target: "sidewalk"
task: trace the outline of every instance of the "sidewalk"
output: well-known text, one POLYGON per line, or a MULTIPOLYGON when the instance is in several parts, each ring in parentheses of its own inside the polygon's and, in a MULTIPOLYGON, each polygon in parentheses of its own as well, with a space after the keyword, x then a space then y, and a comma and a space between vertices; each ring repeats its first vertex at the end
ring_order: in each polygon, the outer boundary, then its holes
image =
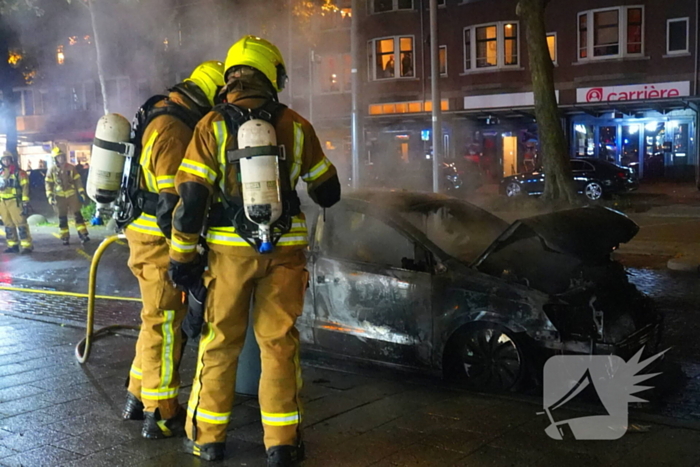
MULTIPOLYGON (((554 441, 545 436, 546 417, 536 415, 542 406, 506 397, 483 396, 446 388, 427 380, 392 377, 390 373, 373 372, 371 377, 304 365, 305 438, 308 456, 305 467, 368 466, 529 466, 555 465, 580 466, 697 466, 700 461, 700 431, 645 422, 642 432, 629 433, 617 441, 554 441)), ((86 466, 195 466, 208 464, 178 451, 182 440, 147 441, 139 437, 140 422, 120 422, 119 414, 124 398, 124 380, 131 362, 134 339, 120 335, 96 341, 89 364, 80 367, 73 358, 74 344, 83 336, 84 330, 5 315, 0 320, 0 466, 86 466)), ((222 466, 264 466, 264 453, 257 401, 238 396, 229 429, 228 455, 222 466)), ((182 401, 186 400, 193 371, 195 349, 188 346, 183 363, 182 401)), ((4 308, 13 306, 5 299, 4 308)), ((577 415, 572 412, 562 418, 577 415)))

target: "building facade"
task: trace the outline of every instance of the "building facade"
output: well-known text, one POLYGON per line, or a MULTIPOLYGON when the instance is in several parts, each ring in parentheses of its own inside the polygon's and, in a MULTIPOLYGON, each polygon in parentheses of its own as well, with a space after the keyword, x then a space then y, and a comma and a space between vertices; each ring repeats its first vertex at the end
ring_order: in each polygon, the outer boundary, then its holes
MULTIPOLYGON (((635 168, 642 178, 694 179, 698 165, 697 126, 698 76, 697 2, 686 0, 673 1, 582 0, 574 3, 553 0, 546 10, 547 40, 554 66, 555 88, 569 144, 569 156, 602 158, 635 168)), ((484 172, 494 180, 524 169, 526 159, 538 161, 538 136, 524 27, 516 12, 517 0, 440 0, 438 14, 444 157, 449 161, 466 157, 479 161, 484 172)), ((428 0, 360 0, 357 14, 363 48, 360 73, 362 83, 359 97, 363 114, 362 184, 385 184, 399 173, 402 187, 429 188, 432 144, 431 125, 430 46, 428 0)), ((346 109, 348 118, 335 120, 335 134, 349 138, 349 95, 325 95, 315 101, 333 109, 346 109)), ((315 69, 318 84, 327 83, 334 71, 323 63, 315 69)), ((350 161, 347 150, 341 159, 341 165, 350 161)), ((330 138, 325 144, 337 146, 330 138)))

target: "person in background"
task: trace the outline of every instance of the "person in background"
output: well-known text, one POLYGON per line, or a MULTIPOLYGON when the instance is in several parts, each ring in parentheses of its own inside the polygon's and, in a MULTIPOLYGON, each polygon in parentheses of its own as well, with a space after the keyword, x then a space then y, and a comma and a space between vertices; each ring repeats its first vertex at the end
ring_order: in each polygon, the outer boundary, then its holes
POLYGON ((0 161, 1 165, 0 172, 0 215, 4 222, 7 247, 3 253, 19 253, 21 248, 21 254, 31 253, 33 249, 31 236, 26 217, 29 211, 29 181, 26 172, 20 169, 16 163, 15 155, 5 150, 0 161))
POLYGON ((67 162, 66 153, 57 145, 52 151, 52 156, 54 160, 54 164, 48 172, 45 179, 46 196, 49 203, 53 207, 59 218, 59 225, 60 237, 64 245, 69 245, 70 235, 67 216, 69 212, 73 214, 76 226, 81 243, 85 243, 90 240, 85 222, 81 212, 81 206, 86 203, 88 199, 79 174, 75 166, 67 162))

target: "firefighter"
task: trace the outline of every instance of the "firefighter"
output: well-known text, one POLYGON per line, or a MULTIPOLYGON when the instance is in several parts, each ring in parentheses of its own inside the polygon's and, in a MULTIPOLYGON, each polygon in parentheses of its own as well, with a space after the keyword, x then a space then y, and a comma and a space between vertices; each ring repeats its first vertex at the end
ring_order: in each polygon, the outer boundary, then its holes
POLYGON ((4 221, 7 246, 4 253, 19 253, 21 248, 21 254, 31 253, 33 249, 31 236, 26 217, 29 211, 29 183, 27 174, 16 165, 15 158, 12 153, 5 151, 0 160, 1 164, 0 173, 0 215, 4 221))
POLYGON ((249 306, 253 298, 253 327, 261 352, 262 374, 259 389, 259 396, 268 466, 295 466, 303 457, 300 423, 302 415, 299 394, 302 385, 299 361, 299 334, 295 327, 296 318, 301 315, 308 276, 306 269, 307 228, 294 188, 299 178, 305 181, 311 198, 325 209, 340 199, 340 185, 335 168, 325 156, 313 127, 297 113, 279 104, 277 94, 285 85, 286 75, 284 61, 277 47, 262 38, 247 35, 230 48, 225 61, 226 101, 247 112, 258 112, 272 118, 277 144, 284 146, 285 158, 280 158, 280 181, 285 185, 282 174, 286 174, 290 191, 287 201, 292 227, 279 239, 271 253, 261 254, 239 235, 229 214, 234 206, 222 204, 221 199, 240 199, 239 172, 235 165, 226 164, 227 150, 237 148, 237 134, 227 127, 227 121, 216 108, 199 122, 176 177, 176 187, 181 198, 174 212, 170 275, 175 283, 185 288, 195 285, 203 268, 197 260, 196 245, 206 219, 208 227, 206 239, 209 248, 208 269, 203 275, 208 295, 205 302, 205 319, 194 382, 188 405, 185 451, 208 460, 223 459, 227 425, 232 409, 237 363, 247 329, 249 306), (211 205, 207 218, 205 207, 211 205))
POLYGON ((126 404, 123 413, 123 419, 144 419, 142 437, 150 439, 161 439, 184 433, 185 413, 177 402, 180 380, 178 368, 183 346, 180 328, 186 309, 182 299, 182 292, 177 290, 168 277, 169 253, 168 241, 171 235, 172 212, 178 200, 174 185, 175 176, 191 137, 195 124, 214 106, 214 100, 224 83, 222 62, 208 61, 199 65, 185 81, 171 88, 167 98, 155 104, 154 108, 157 116, 147 119, 143 134, 140 161, 142 173, 141 182, 142 214, 127 226, 125 231, 130 249, 129 266, 139 281, 143 304, 141 330, 137 341, 135 358, 131 367, 126 404))
POLYGON ((80 241, 84 244, 90 240, 85 222, 80 210, 82 205, 86 203, 88 199, 79 174, 74 165, 68 163, 65 153, 58 145, 52 149, 53 165, 46 175, 45 182, 46 195, 49 203, 54 209, 58 216, 59 222, 60 237, 64 245, 69 245, 70 234, 68 224, 68 213, 73 214, 80 241))

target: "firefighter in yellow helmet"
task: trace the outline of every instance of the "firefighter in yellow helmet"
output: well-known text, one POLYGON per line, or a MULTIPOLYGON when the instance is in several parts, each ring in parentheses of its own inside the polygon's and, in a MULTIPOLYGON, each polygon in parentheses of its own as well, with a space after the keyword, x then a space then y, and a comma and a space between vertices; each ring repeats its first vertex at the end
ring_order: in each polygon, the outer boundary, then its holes
POLYGON ((142 437, 150 439, 165 438, 184 433, 185 414, 178 402, 180 379, 178 371, 183 345, 180 327, 186 311, 181 292, 177 290, 168 277, 169 249, 168 243, 171 235, 172 212, 178 200, 174 186, 175 177, 196 124, 213 106, 217 95, 224 83, 222 62, 208 61, 197 66, 189 78, 171 88, 167 96, 154 96, 141 109, 145 116, 140 159, 141 177, 135 209, 134 218, 125 229, 130 249, 129 266, 139 282, 143 305, 141 314, 142 324, 130 373, 126 405, 123 411, 124 420, 143 419, 142 437))
POLYGON ((90 240, 85 222, 80 210, 82 205, 86 203, 88 199, 80 175, 75 166, 67 162, 66 154, 58 145, 52 149, 53 165, 48 172, 45 179, 45 185, 47 200, 57 213, 59 220, 60 237, 64 245, 69 245, 70 233, 68 223, 68 213, 73 215, 81 244, 90 240))
POLYGON ((26 217, 29 209, 29 185, 27 173, 19 168, 12 153, 6 151, 2 153, 0 172, 0 216, 4 221, 7 247, 3 252, 8 253, 20 253, 20 245, 22 254, 30 253, 33 249, 31 236, 26 217))
POLYGON ((295 465, 304 457, 300 428, 302 413, 299 397, 302 382, 299 361, 299 335, 294 324, 302 312, 308 277, 306 269, 307 227, 295 189, 300 178, 305 181, 311 198, 322 207, 330 207, 340 199, 340 185, 335 168, 325 156, 313 127, 301 116, 278 102, 277 93, 282 90, 286 79, 285 65, 277 47, 262 38, 247 35, 231 47, 226 58, 226 104, 217 107, 199 122, 176 177, 176 187, 181 198, 174 214, 170 274, 176 284, 189 289, 196 288, 200 270, 195 249, 205 221, 208 227, 206 240, 210 250, 204 280, 207 292, 197 368, 188 406, 186 451, 210 461, 223 458, 227 424, 232 411, 237 362, 245 338, 250 302, 254 301, 253 326, 261 352, 262 372, 259 395, 268 465, 278 467, 295 465), (284 200, 283 222, 274 249, 268 254, 260 254, 255 239, 244 233, 241 218, 239 167, 227 161, 228 151, 237 149, 237 127, 233 123, 241 114, 268 120, 274 127, 277 144, 283 146, 286 158, 279 157, 280 185, 284 200))

